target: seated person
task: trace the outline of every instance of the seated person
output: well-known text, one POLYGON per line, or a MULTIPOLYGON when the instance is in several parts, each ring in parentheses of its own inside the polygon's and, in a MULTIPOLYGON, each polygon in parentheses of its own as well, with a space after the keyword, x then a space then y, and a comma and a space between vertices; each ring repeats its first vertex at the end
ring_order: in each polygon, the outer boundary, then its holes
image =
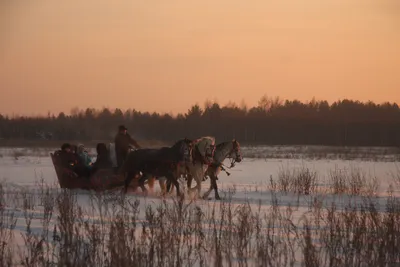
POLYGON ((110 169, 113 167, 112 164, 111 160, 110 160, 108 151, 106 145, 103 143, 98 143, 96 147, 97 154, 97 158, 93 165, 92 169, 92 173, 98 170, 99 169, 110 169))
POLYGON ((79 144, 77 147, 77 153, 78 157, 82 160, 83 165, 90 169, 91 169, 93 164, 92 161, 91 157, 89 156, 87 151, 86 151, 84 146, 83 144, 79 144))
POLYGON ((61 152, 64 153, 70 153, 71 151, 71 145, 68 143, 64 143, 61 147, 61 152))
POLYGON ((71 170, 81 177, 83 176, 85 177, 89 177, 90 175, 90 169, 86 168, 83 162, 77 153, 77 146, 66 143, 62 145, 61 150, 62 155, 64 164, 71 170))
POLYGON ((74 155, 76 158, 77 163, 74 168, 74 172, 75 172, 81 177, 88 177, 89 179, 91 172, 91 165, 90 167, 82 156, 83 153, 87 151, 84 151, 84 147, 79 150, 78 146, 72 146, 73 148, 72 150, 74 155))
POLYGON ((71 143, 70 148, 71 148, 70 151, 74 154, 78 153, 77 152, 77 146, 76 145, 72 145, 71 143))
POLYGON ((64 143, 61 147, 61 151, 58 152, 59 156, 60 155, 62 163, 63 166, 73 170, 76 164, 78 163, 76 158, 72 151, 72 146, 68 143, 64 143))

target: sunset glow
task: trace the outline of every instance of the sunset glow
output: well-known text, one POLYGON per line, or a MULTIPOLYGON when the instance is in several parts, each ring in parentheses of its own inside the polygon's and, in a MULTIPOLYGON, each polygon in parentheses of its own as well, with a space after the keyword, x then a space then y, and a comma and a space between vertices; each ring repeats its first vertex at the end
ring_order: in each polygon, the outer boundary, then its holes
POLYGON ((378 102, 391 101, 400 102, 400 2, 393 0, 294 0, 216 1, 141 1, 133 0, 109 1, 79 0, 63 1, 38 0, 34 1, 0 1, 0 113, 33 115, 69 111, 74 107, 89 107, 132 108, 143 111, 172 112, 184 112, 196 102, 202 105, 208 99, 224 104, 230 101, 255 105, 262 95, 277 96, 286 99, 310 100, 314 98, 332 102, 344 98, 378 102))

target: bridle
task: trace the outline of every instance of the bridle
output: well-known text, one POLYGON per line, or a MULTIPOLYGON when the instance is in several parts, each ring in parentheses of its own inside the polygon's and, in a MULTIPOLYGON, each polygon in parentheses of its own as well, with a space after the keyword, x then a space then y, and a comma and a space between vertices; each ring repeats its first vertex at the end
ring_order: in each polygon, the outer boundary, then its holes
POLYGON ((231 165, 230 167, 226 167, 230 169, 234 167, 236 162, 240 162, 241 161, 240 148, 240 147, 236 140, 234 140, 232 141, 233 147, 229 154, 228 153, 228 157, 230 160, 231 165), (235 157, 232 157, 232 154, 235 154, 235 157))
POLYGON ((229 177, 230 173, 225 168, 230 169, 234 167, 236 162, 242 161, 241 160, 240 147, 237 141, 236 140, 232 140, 233 147, 230 152, 229 151, 228 157, 230 161, 230 165, 229 167, 225 165, 221 162, 219 165, 222 171, 226 172, 226 173, 229 177), (235 153, 235 157, 232 157, 232 154, 235 153), (237 160, 240 159, 239 161, 237 160))

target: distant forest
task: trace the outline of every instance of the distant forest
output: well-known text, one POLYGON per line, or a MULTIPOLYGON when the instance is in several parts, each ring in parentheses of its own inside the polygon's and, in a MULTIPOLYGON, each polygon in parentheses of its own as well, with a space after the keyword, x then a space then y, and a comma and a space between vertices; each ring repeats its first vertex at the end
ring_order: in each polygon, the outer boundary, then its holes
POLYGON ((388 103, 378 104, 371 102, 364 102, 349 100, 342 100, 330 104, 326 101, 317 101, 313 100, 305 103, 295 100, 291 101, 274 98, 262 97, 257 106, 249 108, 244 105, 238 105, 231 103, 224 106, 211 102, 206 102, 203 107, 197 104, 192 106, 186 113, 173 116, 166 114, 140 112, 133 109, 127 110, 105 108, 101 110, 89 108, 81 110, 77 109, 72 110, 70 114, 63 113, 41 117, 11 117, 0 115, 0 140, 78 140, 82 141, 97 140, 113 140, 119 124, 125 124, 128 128, 130 133, 138 140, 158 140, 168 142, 172 142, 184 137, 193 138, 210 135, 220 142, 236 138, 243 144, 286 145, 322 145, 345 146, 400 146, 400 109, 396 103, 388 103))

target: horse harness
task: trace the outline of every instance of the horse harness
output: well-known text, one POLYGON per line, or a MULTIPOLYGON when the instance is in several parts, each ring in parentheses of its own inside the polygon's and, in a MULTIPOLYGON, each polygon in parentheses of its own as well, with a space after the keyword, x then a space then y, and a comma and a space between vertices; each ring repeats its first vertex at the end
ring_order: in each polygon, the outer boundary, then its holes
POLYGON ((213 164, 215 168, 221 168, 221 170, 225 172, 229 177, 230 175, 230 173, 225 168, 230 169, 234 167, 236 162, 236 158, 230 157, 234 151, 236 156, 239 155, 240 151, 240 148, 236 140, 231 141, 233 145, 233 149, 229 152, 228 157, 230 161, 231 165, 229 167, 224 165, 223 162, 218 162, 213 164))

